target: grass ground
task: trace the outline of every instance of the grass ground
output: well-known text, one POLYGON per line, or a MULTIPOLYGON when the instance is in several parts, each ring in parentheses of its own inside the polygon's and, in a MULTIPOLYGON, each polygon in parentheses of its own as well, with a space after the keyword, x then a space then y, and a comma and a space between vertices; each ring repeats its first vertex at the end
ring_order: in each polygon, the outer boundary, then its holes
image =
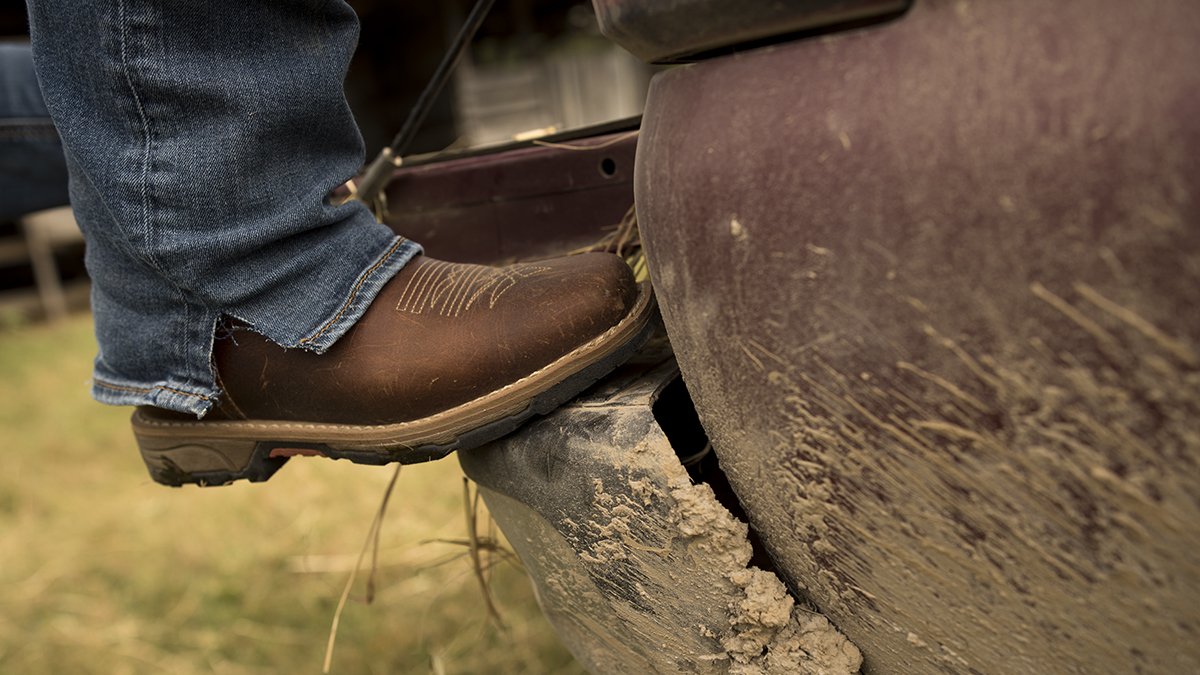
MULTIPOLYGON (((171 490, 151 483, 138 457, 128 427, 128 410, 101 406, 88 398, 88 379, 94 346, 89 320, 79 317, 58 325, 4 328, 0 338, 0 673, 320 673, 332 613, 391 471, 315 459, 295 459, 267 484, 171 490)), ((422 541, 465 536, 460 470, 453 459, 403 469, 382 532, 377 597, 372 605, 352 600, 343 614, 332 670, 339 673, 581 673, 540 614, 524 573, 507 564, 496 567, 493 585, 508 631, 491 626, 470 567, 459 546, 422 541)), ((362 574, 352 599, 363 596, 362 574)))

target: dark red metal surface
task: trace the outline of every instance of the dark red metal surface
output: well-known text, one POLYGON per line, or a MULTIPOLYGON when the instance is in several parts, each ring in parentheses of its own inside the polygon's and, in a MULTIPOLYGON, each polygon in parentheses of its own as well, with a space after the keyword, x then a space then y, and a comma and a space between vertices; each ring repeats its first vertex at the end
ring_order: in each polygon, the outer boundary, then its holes
POLYGON ((809 596, 863 651, 871 673, 1200 673, 1200 434, 1200 5, 1190 0, 921 1, 895 22, 858 32, 715 59, 661 73, 652 84, 638 152, 638 215, 666 325, 689 389, 726 472, 765 543, 798 592, 809 596))
POLYGON ((597 242, 609 227, 615 226, 633 203, 632 177, 636 135, 629 131, 544 146, 525 147, 495 153, 428 163, 399 169, 387 190, 389 212, 385 222, 397 232, 424 245, 427 255, 458 262, 499 263, 549 257, 597 242))

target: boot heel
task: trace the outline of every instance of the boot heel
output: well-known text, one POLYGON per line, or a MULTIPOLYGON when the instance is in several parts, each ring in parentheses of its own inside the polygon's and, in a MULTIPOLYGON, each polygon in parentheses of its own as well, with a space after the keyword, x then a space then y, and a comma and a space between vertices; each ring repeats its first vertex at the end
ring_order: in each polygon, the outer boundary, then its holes
POLYGON ((288 460, 286 456, 271 457, 268 449, 262 443, 252 440, 166 438, 150 436, 138 433, 135 426, 135 434, 142 457, 153 480, 163 485, 176 486, 195 484, 202 486, 224 485, 242 479, 257 483, 268 479, 288 460))

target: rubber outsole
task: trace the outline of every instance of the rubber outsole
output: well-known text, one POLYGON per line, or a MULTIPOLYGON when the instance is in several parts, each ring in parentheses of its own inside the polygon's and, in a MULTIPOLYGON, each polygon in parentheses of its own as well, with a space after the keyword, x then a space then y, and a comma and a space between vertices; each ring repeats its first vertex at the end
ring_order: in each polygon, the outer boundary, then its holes
POLYGON ((397 446, 363 444, 358 447, 287 440, 231 438, 183 439, 177 436, 145 434, 145 419, 139 421, 140 412, 134 413, 134 429, 141 453, 153 480, 164 485, 176 487, 191 484, 203 486, 219 486, 242 480, 261 482, 268 480, 293 456, 319 456, 331 459, 345 459, 358 464, 381 465, 393 463, 412 464, 440 459, 455 451, 475 448, 500 438, 516 430, 532 417, 549 413, 588 388, 629 358, 646 342, 655 329, 655 323, 647 316, 640 319, 645 322, 630 339, 599 359, 532 397, 520 408, 502 417, 455 434, 451 439, 397 446), (184 464, 220 467, 201 470, 184 468, 184 464))

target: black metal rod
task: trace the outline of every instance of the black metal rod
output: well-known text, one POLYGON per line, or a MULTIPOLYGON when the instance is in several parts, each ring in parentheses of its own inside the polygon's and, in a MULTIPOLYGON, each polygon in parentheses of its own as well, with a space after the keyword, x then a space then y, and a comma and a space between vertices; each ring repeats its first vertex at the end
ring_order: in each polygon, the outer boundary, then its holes
POLYGON ((403 154, 433 106, 434 102, 462 57, 468 45, 492 7, 494 0, 477 0, 476 4, 431 78, 422 92, 390 146, 383 148, 379 154, 368 166, 358 183, 355 198, 376 209, 377 215, 382 210, 380 197, 391 179, 395 169, 400 165, 403 154))
POLYGON ((468 45, 494 4, 494 0, 478 0, 429 82, 423 90, 400 130, 394 138, 390 148, 395 156, 402 157, 404 153, 432 108, 433 104, 464 54, 468 45))

